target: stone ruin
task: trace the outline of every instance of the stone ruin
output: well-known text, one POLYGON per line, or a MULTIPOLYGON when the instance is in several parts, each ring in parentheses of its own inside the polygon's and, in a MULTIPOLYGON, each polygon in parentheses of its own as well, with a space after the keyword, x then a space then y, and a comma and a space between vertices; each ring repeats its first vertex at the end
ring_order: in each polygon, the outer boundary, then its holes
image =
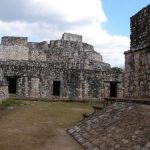
MULTIPOLYGON (((64 33, 61 40, 50 41, 50 43, 44 42, 38 43, 28 42, 26 37, 3 37, 0 47, 0 81, 6 82, 5 78, 9 83, 8 89, 10 93, 16 94, 27 98, 36 97, 34 98, 64 99, 71 100, 100 99, 104 97, 114 97, 123 95, 125 100, 130 99, 140 99, 142 100, 146 98, 149 102, 150 94, 150 4, 131 18, 131 41, 130 50, 125 52, 125 69, 123 85, 124 89, 123 94, 120 86, 121 78, 118 82, 118 76, 112 73, 110 65, 103 62, 102 57, 99 53, 95 52, 93 46, 82 42, 82 36, 64 33)), ((87 115, 84 119, 71 128, 67 130, 69 134, 73 136, 85 149, 90 150, 125 150, 129 149, 136 150, 150 150, 150 112, 149 105, 135 104, 128 101, 123 102, 116 102, 92 113, 87 115)))
MULTIPOLYGON (((8 89, 10 94, 15 94, 20 97, 29 98, 38 98, 70 100, 75 99, 81 100, 98 99, 102 99, 105 97, 114 97, 135 98, 150 98, 150 35, 150 5, 147 6, 131 18, 131 39, 130 50, 125 52, 125 71, 124 76, 117 76, 112 72, 109 64, 103 62, 101 55, 95 51, 92 45, 82 42, 82 36, 74 34, 66 33, 63 34, 61 40, 51 40, 49 44, 45 41, 41 42, 28 42, 28 37, 12 37, 8 36, 2 37, 0 48, 0 67, 4 75, 4 78, 9 82, 8 89)), ((3 84, 1 80, 1 86, 3 84)))
POLYGON ((150 5, 149 5, 145 8, 144 8, 132 17, 131 18, 131 39, 130 50, 125 52, 125 67, 124 86, 124 97, 127 98, 150 98, 150 5))
POLYGON ((4 78, 2 69, 0 67, 0 101, 7 99, 9 97, 8 92, 8 84, 6 80, 4 78))
POLYGON ((150 4, 147 7, 143 9, 131 18, 131 43, 130 50, 125 52, 125 63, 124 86, 124 98, 106 98, 109 103, 104 107, 97 107, 93 113, 84 114, 84 118, 74 126, 67 130, 70 135, 87 150, 150 150, 150 87, 150 4))
POLYGON ((68 33, 63 33, 61 40, 51 40, 49 44, 45 41, 41 42, 28 42, 28 37, 12 37, 8 36, 2 37, 0 48, 0 68, 2 69, 5 79, 9 82, 8 88, 10 95, 15 94, 22 98, 33 98, 59 100, 96 100, 100 100, 107 96, 107 95, 116 96, 120 94, 121 84, 119 84, 117 89, 117 83, 118 77, 116 78, 115 74, 111 72, 111 68, 109 64, 103 62, 101 55, 95 51, 93 46, 89 44, 82 42, 82 36, 68 33), (110 93, 110 85, 112 85, 111 87, 113 91, 110 93))

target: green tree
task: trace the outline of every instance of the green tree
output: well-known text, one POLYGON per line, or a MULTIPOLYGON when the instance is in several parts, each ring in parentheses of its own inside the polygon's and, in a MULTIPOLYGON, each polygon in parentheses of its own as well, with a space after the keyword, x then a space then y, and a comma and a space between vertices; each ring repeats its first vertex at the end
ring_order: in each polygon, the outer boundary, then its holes
POLYGON ((112 67, 111 69, 114 73, 119 74, 121 74, 123 71, 123 69, 118 67, 112 67))

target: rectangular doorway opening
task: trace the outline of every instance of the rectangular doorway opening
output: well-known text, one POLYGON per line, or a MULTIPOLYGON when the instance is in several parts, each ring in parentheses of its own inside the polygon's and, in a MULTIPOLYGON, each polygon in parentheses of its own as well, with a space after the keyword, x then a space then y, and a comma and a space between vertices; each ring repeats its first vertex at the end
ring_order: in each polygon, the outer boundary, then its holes
POLYGON ((117 83, 115 82, 110 82, 110 97, 117 97, 117 83))
POLYGON ((8 89, 9 93, 16 94, 17 89, 16 91, 17 85, 17 77, 6 77, 6 78, 8 82, 8 89))
POLYGON ((53 95, 56 96, 60 96, 60 81, 53 81, 53 95))

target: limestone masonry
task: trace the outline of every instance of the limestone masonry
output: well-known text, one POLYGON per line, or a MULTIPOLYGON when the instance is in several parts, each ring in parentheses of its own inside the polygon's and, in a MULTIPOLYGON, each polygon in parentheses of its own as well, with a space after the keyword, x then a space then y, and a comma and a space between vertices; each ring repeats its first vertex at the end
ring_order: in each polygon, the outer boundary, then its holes
POLYGON ((99 111, 95 112, 88 117, 84 119, 68 130, 68 133, 74 137, 84 148, 86 150, 149 150, 150 148, 150 114, 150 106, 146 105, 142 105, 131 103, 119 102, 117 102, 113 104, 106 107, 99 111))
POLYGON ((7 83, 4 79, 4 77, 2 69, 0 67, 0 101, 3 100, 7 99, 9 97, 8 90, 8 84, 7 83))
POLYGON ((150 98, 150 5, 149 5, 145 8, 144 8, 131 18, 131 41, 130 50, 125 52, 125 69, 124 88, 124 96, 130 98, 130 97, 139 98, 150 98))
POLYGON ((150 4, 139 12, 135 16, 131 17, 131 43, 130 50, 125 53, 125 62, 124 87, 123 98, 105 98, 107 101, 106 107, 102 108, 94 107, 95 111, 92 113, 84 114, 83 120, 78 123, 73 127, 67 130, 69 134, 73 136, 86 150, 150 150, 150 88, 150 4), (117 102, 123 100, 123 102, 117 102), (112 102, 113 104, 108 105, 112 102))
MULTIPOLYGON (((8 82, 9 86, 8 87, 10 94, 15 94, 21 97, 32 98, 38 98, 61 99, 71 100, 76 99, 80 100, 97 99, 102 99, 106 94, 109 95, 109 89, 110 83, 107 82, 109 81, 115 82, 119 78, 114 75, 111 71, 110 65, 102 61, 102 56, 94 50, 94 48, 92 45, 82 42, 82 36, 68 33, 64 33, 61 38, 63 39, 50 41, 50 43, 45 42, 45 41, 37 43, 35 42, 28 42, 28 37, 2 37, 0 48, 0 67, 3 72, 5 78, 8 82)), ((119 88, 117 88, 114 94, 119 93, 119 88)), ((116 88, 116 83, 113 83, 115 86, 116 88)))

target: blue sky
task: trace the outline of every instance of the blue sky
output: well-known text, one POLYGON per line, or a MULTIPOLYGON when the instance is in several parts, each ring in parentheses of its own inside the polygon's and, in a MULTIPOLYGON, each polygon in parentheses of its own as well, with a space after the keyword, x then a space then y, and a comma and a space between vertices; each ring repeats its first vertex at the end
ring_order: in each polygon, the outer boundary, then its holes
POLYGON ((107 23, 105 24, 104 28, 106 28, 109 33, 114 34, 129 36, 130 34, 130 17, 136 13, 144 7, 146 7, 149 3, 150 5, 150 0, 102 0, 103 8, 106 15, 108 19, 107 23))
POLYGON ((103 61, 110 64, 113 66, 124 67, 124 51, 130 50, 130 17, 139 11, 150 3, 150 0, 0 0, 0 36, 24 36, 28 37, 29 41, 47 41, 60 39, 63 33, 66 32, 82 35, 83 37, 83 42, 88 43, 94 46, 95 51, 99 52, 103 57, 103 61))

